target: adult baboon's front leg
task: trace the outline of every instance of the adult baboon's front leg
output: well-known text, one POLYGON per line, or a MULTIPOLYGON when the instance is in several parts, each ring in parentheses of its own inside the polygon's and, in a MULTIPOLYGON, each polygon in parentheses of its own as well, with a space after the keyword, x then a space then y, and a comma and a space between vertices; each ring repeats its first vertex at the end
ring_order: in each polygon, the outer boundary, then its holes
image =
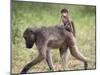
POLYGON ((28 70, 34 65, 35 65, 40 62, 43 58, 40 54, 38 57, 33 60, 33 61, 29 63, 22 69, 21 74, 23 74, 27 73, 28 70))
POLYGON ((47 42, 46 42, 42 45, 37 45, 37 48, 39 48, 41 54, 42 54, 43 57, 46 61, 51 71, 52 69, 54 71, 52 59, 52 57, 51 57, 49 48, 47 46, 47 42), (39 47, 39 46, 40 46, 41 47, 39 47))
POLYGON ((46 60, 48 65, 51 71, 52 69, 54 71, 52 58, 51 55, 50 50, 47 50, 46 53, 47 57, 46 60))
POLYGON ((83 55, 79 50, 76 43, 76 39, 74 37, 68 42, 70 43, 69 48, 72 55, 73 56, 77 59, 83 61, 84 63, 84 67, 86 70, 88 65, 87 64, 88 61, 86 57, 84 56, 83 55))
POLYGON ((67 66, 66 66, 69 54, 68 47, 66 48, 61 48, 59 49, 61 60, 62 65, 64 70, 66 70, 67 66))

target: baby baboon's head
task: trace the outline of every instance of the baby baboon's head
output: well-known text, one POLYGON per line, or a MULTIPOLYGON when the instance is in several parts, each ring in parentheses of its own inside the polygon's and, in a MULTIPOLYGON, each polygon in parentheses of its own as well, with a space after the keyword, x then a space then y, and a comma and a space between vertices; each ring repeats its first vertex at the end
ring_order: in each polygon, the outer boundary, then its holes
POLYGON ((24 32, 23 36, 25 40, 26 46, 26 48, 32 48, 33 45, 35 41, 35 37, 34 32, 32 28, 27 28, 24 32))
POLYGON ((68 9, 65 9, 65 8, 61 10, 61 19, 64 25, 66 25, 69 19, 68 9))

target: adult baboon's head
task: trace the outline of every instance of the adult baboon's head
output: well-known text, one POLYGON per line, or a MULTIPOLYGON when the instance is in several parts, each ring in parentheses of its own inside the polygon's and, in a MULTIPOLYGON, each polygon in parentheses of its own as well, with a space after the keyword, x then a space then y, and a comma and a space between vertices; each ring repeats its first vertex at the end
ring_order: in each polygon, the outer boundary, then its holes
POLYGON ((26 48, 32 48, 33 45, 35 41, 35 37, 34 32, 32 28, 27 28, 24 32, 23 36, 25 40, 26 46, 26 48))

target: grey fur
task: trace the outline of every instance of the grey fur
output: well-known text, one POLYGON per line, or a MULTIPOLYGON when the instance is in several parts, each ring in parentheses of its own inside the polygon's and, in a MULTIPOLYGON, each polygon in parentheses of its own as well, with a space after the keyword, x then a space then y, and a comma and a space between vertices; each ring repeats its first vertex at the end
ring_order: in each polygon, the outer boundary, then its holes
POLYGON ((66 59, 65 60, 66 51, 67 53, 67 49, 68 47, 72 55, 73 56, 79 60, 83 61, 85 65, 85 67, 83 68, 87 69, 87 58, 82 55, 78 49, 75 38, 72 32, 67 31, 63 25, 60 26, 56 25, 58 26, 48 27, 44 27, 36 29, 32 28, 27 28, 24 33, 23 36, 25 39, 26 43, 26 47, 28 48, 32 48, 33 44, 35 43, 39 53, 40 54, 36 57, 38 58, 36 58, 25 66, 21 72, 22 73, 27 73, 28 70, 34 65, 35 65, 40 62, 44 59, 46 60, 48 65, 50 69, 54 71, 52 59, 50 53, 50 49, 59 48, 61 58, 63 63, 64 63, 66 59), (64 54, 64 58, 63 56, 64 54))

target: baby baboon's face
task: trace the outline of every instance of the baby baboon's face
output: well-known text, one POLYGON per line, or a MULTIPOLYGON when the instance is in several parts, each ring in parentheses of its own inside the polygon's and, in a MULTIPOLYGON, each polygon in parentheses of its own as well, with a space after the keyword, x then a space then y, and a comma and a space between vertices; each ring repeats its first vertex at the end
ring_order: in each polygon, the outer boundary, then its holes
POLYGON ((61 14, 62 22, 66 24, 69 18, 68 15, 68 13, 63 13, 61 14))
POLYGON ((26 29, 23 35, 24 39, 25 39, 26 47, 27 48, 32 48, 33 45, 35 40, 34 35, 32 29, 28 28, 29 29, 26 29))

